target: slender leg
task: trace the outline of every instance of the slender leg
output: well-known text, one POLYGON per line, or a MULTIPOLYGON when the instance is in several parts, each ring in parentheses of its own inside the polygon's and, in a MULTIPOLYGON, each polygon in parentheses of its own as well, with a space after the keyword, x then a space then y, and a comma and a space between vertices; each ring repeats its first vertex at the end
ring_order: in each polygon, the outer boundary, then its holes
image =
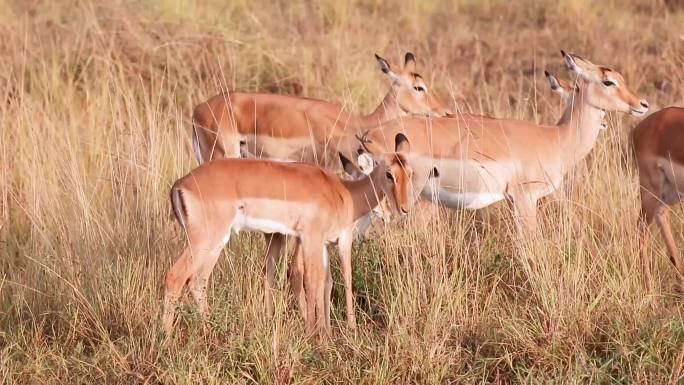
POLYGON ((221 248, 223 247, 218 247, 217 249, 209 251, 206 256, 206 260, 196 269, 196 273, 190 276, 188 283, 189 289, 198 307, 200 314, 205 321, 208 315, 207 288, 208 280, 220 256, 221 248))
POLYGON ((314 332, 316 323, 315 312, 315 293, 317 289, 316 285, 315 274, 313 270, 312 256, 315 254, 312 246, 307 244, 302 239, 302 246, 304 266, 303 273, 304 271, 304 280, 306 300, 306 312, 305 321, 307 333, 310 335, 314 332))
MULTIPOLYGON (((340 237, 338 241, 338 248, 339 248, 342 265, 342 272, 345 289, 345 298, 347 321, 348 327, 352 329, 356 329, 356 320, 354 308, 354 303, 352 287, 352 269, 351 265, 353 237, 351 231, 345 231, 340 237)), ((326 301, 330 301, 329 296, 326 301)))
POLYGON ((650 255, 648 251, 648 246, 651 234, 649 228, 655 217, 657 212, 663 210, 660 201, 650 192, 642 189, 641 198, 641 210, 638 225, 640 262, 644 284, 646 288, 651 288, 650 259, 650 255))
POLYGON ((183 288, 191 273, 191 253, 189 245, 183 252, 180 257, 167 274, 166 280, 162 320, 162 324, 164 331, 167 336, 171 335, 177 303, 183 288))
POLYGON ((291 261, 288 267, 289 280, 291 288, 296 299, 301 313, 305 321, 307 320, 307 302, 304 284, 304 263, 302 251, 301 239, 297 238, 295 241, 295 250, 293 251, 294 257, 291 261))
POLYGON ((267 317, 271 318, 273 315, 273 299, 274 281, 276 266, 285 243, 285 235, 277 233, 272 234, 264 234, 266 242, 268 246, 267 250, 265 271, 264 280, 265 305, 267 317))
MULTIPOLYGON (((192 295, 197 303, 201 316, 206 317, 208 309, 206 298, 207 281, 218 259, 222 248, 229 238, 234 213, 224 212, 219 220, 211 215, 197 216, 202 218, 201 222, 195 222, 193 217, 188 218, 185 224, 185 233, 189 244, 167 274, 164 301, 164 308, 162 318, 162 325, 167 336, 171 335, 177 303, 184 287, 188 283, 192 295), (213 224, 212 230, 208 232, 207 227, 208 222, 213 224)), ((193 206, 192 201, 186 202, 189 210, 193 213, 193 206)))
POLYGON ((333 285, 332 276, 330 266, 330 260, 326 245, 323 247, 324 257, 324 267, 326 271, 325 277, 324 308, 325 327, 330 330, 331 324, 331 296, 333 285))
POLYGON ((518 233, 521 239, 522 239, 524 235, 528 235, 535 232, 537 225, 537 199, 528 193, 524 192, 522 192, 512 195, 513 199, 514 215, 518 233))
POLYGON ((188 246, 167 274, 164 301, 164 307, 162 319, 162 324, 166 334, 170 336, 173 326, 174 318, 178 300, 185 285, 191 279, 198 282, 194 284, 193 296, 200 307, 200 312, 206 314, 206 278, 203 279, 203 284, 199 283, 198 274, 199 270, 205 263, 209 263, 216 260, 220 251, 220 246, 205 243, 197 246, 188 246))
POLYGON ((659 210, 656 214, 656 220, 661 230, 662 235, 663 235, 668 252, 670 260, 675 267, 678 277, 679 288, 684 294, 684 264, 681 258, 679 251, 676 246, 668 218, 668 210, 659 210))
POLYGON ((304 264, 304 275, 307 311, 306 326, 308 333, 313 334, 317 331, 325 328, 324 311, 324 288, 326 276, 325 267, 323 261, 323 251, 324 245, 322 239, 314 238, 310 238, 302 239, 302 248, 304 264))

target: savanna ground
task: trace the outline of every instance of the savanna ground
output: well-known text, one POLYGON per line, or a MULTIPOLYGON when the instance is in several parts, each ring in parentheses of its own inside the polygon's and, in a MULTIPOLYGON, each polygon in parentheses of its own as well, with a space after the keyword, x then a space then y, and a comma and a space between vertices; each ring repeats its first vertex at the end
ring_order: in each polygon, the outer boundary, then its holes
MULTIPOLYGON (((209 1, 0 1, 0 232, 0 380, 6 384, 175 383, 365 383, 369 384, 492 383, 681 383, 684 357, 682 303, 675 294, 675 276, 659 240, 652 245, 654 280, 650 289, 642 286, 637 251, 638 188, 627 136, 636 119, 613 113, 592 154, 570 176, 568 200, 542 203, 542 227, 533 241, 513 242, 509 210, 504 203, 478 213, 441 211, 438 216, 418 221, 415 216, 382 228, 355 246, 354 273, 359 331, 345 329, 339 278, 333 294, 335 307, 332 340, 320 346, 304 337, 302 321, 287 290, 279 290, 277 317, 265 321, 262 302, 263 237, 243 233, 227 248, 211 279, 211 327, 203 328, 187 297, 173 339, 163 346, 158 327, 164 274, 185 244, 178 225, 170 218, 168 191, 171 183, 196 165, 188 146, 189 118, 193 105, 224 89, 292 92, 292 83, 302 84, 304 95, 342 102, 352 111, 367 112, 377 104, 388 86, 371 56, 376 51, 397 63, 407 49, 416 52, 422 74, 449 105, 459 111, 553 123, 561 110, 560 100, 548 90, 543 69, 569 79, 558 52, 562 48, 623 72, 629 85, 655 109, 684 103, 684 9, 677 2, 623 1, 512 2, 496 1, 395 1, 343 0, 321 4, 259 0, 209 1)), ((278 284, 285 289, 285 269, 281 265, 278 284)))

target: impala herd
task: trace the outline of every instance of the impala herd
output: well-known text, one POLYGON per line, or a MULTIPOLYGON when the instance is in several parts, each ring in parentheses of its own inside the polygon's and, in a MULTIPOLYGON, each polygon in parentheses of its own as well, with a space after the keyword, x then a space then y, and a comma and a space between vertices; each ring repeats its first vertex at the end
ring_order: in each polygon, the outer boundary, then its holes
MULTIPOLYGON (((538 199, 557 192, 567 172, 590 153, 601 130, 605 129, 605 112, 615 111, 643 117, 648 110, 648 103, 636 95, 617 71, 561 51, 566 67, 577 76, 572 85, 546 72, 550 88, 561 96, 566 108, 555 125, 540 125, 532 122, 450 112, 435 96, 417 71, 415 55, 407 52, 402 69, 394 69, 387 60, 375 55, 380 69, 391 81, 390 90, 375 110, 366 116, 352 116, 339 104, 295 96, 261 93, 224 92, 195 107, 192 118, 192 149, 200 166, 174 183, 170 193, 173 210, 189 244, 167 274, 162 322, 165 333, 171 335, 178 300, 186 283, 203 316, 207 316, 207 281, 230 235, 244 229, 264 233, 267 245, 264 285, 266 314, 273 315, 273 284, 276 265, 286 246, 286 237, 292 237, 295 248, 287 272, 308 332, 322 335, 330 330, 330 302, 332 283, 327 244, 337 244, 341 261, 348 327, 355 328, 351 259, 354 231, 376 210, 408 216, 415 199, 422 199, 451 208, 476 210, 504 200, 510 203, 520 235, 535 231, 538 199)), ((684 262, 678 253, 667 217, 667 206, 680 201, 680 186, 684 186, 684 108, 670 107, 648 116, 631 132, 641 188, 641 213, 639 223, 641 265, 646 286, 650 286, 649 225, 655 220, 661 229, 670 258, 677 270, 680 288, 684 289, 684 262)))

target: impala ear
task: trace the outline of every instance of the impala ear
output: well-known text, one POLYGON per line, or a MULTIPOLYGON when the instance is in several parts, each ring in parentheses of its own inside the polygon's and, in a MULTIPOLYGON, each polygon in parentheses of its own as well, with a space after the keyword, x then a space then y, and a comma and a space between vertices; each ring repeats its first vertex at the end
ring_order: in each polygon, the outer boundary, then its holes
POLYGON ((359 176, 358 171, 359 171, 350 160, 341 153, 338 153, 339 158, 341 162, 343 169, 348 175, 355 178, 359 176))
POLYGON ((590 81, 598 81, 599 79, 593 71, 589 67, 593 66, 593 64, 585 59, 573 54, 569 54, 562 50, 561 49, 561 53, 564 59, 567 68, 583 78, 590 81))
POLYGON ((560 93, 562 91, 561 86, 559 81, 556 77, 545 70, 544 72, 547 79, 549 83, 551 90, 555 91, 560 93))
POLYGON ((395 152, 407 154, 410 153, 410 143, 408 139, 403 133, 400 133, 396 135, 395 140, 395 152))
POLYGON ((561 54, 563 58, 567 69, 577 73, 579 72, 579 68, 573 56, 573 55, 567 53, 563 50, 560 50, 561 54))
POLYGON ((376 54, 375 53, 375 57, 381 71, 392 79, 393 81, 401 79, 393 72, 389 63, 386 59, 383 58, 376 54))
POLYGON ((404 71, 407 72, 416 72, 416 60, 415 56, 412 52, 408 52, 405 54, 404 71))
POLYGON ((386 74, 390 74, 392 71, 391 72, 391 67, 388 61, 377 54, 374 54, 377 62, 381 71, 386 74))
POLYGON ((374 167, 374 161, 370 155, 366 153, 363 153, 358 156, 357 160, 357 164, 359 168, 364 174, 369 175, 373 171, 374 167))

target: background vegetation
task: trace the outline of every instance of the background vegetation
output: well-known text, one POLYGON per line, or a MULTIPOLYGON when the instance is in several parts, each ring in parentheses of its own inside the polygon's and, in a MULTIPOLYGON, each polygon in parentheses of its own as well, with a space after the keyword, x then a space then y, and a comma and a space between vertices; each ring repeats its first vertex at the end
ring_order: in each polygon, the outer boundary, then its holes
POLYGON ((189 383, 365 383, 369 384, 496 383, 681 383, 684 354, 683 306, 674 292, 675 278, 660 242, 654 243, 654 287, 643 288, 639 269, 635 226, 638 209, 637 180, 626 135, 637 120, 613 113, 591 156, 570 177, 568 200, 544 203, 540 236, 518 245, 512 241, 506 204, 477 213, 440 211, 438 216, 417 215, 382 229, 355 247, 354 274, 360 325, 356 334, 344 327, 340 285, 335 286, 335 318, 332 341, 319 347, 304 338, 303 323, 286 291, 280 290, 278 317, 264 321, 261 280, 264 246, 261 235, 242 234, 225 252, 214 273, 210 289, 211 327, 203 328, 191 306, 184 308, 175 338, 162 347, 158 327, 164 274, 184 244, 180 231, 170 216, 168 193, 171 182, 195 166, 187 142, 191 107, 223 89, 292 92, 294 82, 302 85, 304 95, 340 102, 355 112, 371 111, 388 88, 371 55, 376 51, 397 63, 407 49, 417 53, 421 72, 442 98, 458 111, 552 123, 560 116, 560 100, 547 89, 543 69, 569 79, 558 52, 561 48, 622 71, 632 89, 650 102, 652 110, 684 103, 684 10, 676 1, 497 1, 343 0, 319 3, 264 0, 0 1, 0 381, 8 384, 189 383))

